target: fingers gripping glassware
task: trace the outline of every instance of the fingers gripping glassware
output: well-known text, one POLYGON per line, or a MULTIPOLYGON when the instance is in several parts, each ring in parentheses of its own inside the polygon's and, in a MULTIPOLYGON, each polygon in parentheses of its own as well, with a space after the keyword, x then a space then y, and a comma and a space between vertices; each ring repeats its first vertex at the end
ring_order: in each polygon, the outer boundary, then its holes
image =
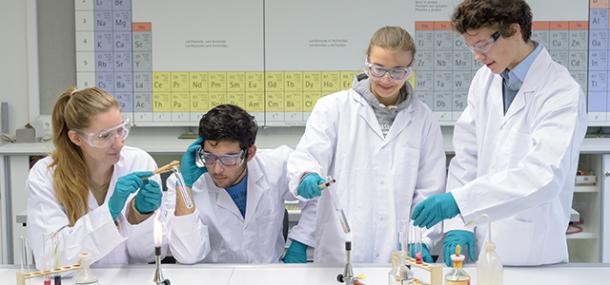
POLYGON ((100 148, 104 148, 110 146, 115 140, 118 136, 121 139, 126 139, 132 126, 129 119, 124 119, 120 124, 110 128, 101 130, 98 133, 86 132, 84 130, 76 129, 76 130, 85 140, 90 146, 100 148))

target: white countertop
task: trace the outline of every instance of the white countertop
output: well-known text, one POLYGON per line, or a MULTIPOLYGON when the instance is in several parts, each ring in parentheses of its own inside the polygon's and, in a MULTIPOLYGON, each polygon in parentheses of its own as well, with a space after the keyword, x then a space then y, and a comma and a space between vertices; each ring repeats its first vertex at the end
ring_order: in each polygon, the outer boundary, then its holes
MULTIPOLYGON (((170 280, 172 285, 185 284, 241 285, 245 284, 254 285, 258 284, 265 285, 283 284, 298 285, 306 285, 341 284, 336 281, 336 276, 344 270, 340 266, 325 266, 317 264, 295 265, 278 264, 268 265, 239 265, 226 264, 222 265, 163 265, 164 277, 170 280)), ((535 284, 572 285, 579 284, 594 285, 609 284, 610 276, 610 264, 571 264, 543 267, 509 267, 504 269, 504 284, 509 285, 517 284, 524 285, 535 284)), ((99 281, 99 285, 122 285, 151 284, 154 271, 154 265, 133 265, 120 268, 98 268, 92 269, 99 281)), ((387 284, 387 274, 390 269, 389 265, 354 265, 354 274, 366 274, 365 284, 387 284)), ((5 284, 15 284, 15 277, 18 267, 12 266, 0 267, 0 276, 5 284)), ((476 285, 475 267, 470 266, 465 269, 472 275, 471 285, 476 285)), ((29 284, 42 284, 42 279, 33 279, 29 284)), ((64 280, 63 284, 73 284, 74 280, 69 278, 64 280)), ((415 272, 417 277, 422 272, 415 272)), ((445 273, 450 269, 445 268, 445 273)))

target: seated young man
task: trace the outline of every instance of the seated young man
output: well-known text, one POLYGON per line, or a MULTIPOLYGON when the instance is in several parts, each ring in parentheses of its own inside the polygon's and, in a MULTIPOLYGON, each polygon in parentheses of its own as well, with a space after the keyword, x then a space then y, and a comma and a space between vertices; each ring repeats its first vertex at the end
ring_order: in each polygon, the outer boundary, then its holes
MULTIPOLYGON (((176 199, 174 216, 170 221, 170 249, 177 261, 181 263, 271 263, 279 262, 283 252, 285 243, 283 233, 284 201, 296 198, 288 191, 288 179, 286 169, 287 158, 292 150, 288 147, 283 146, 273 149, 257 151, 255 141, 258 127, 252 116, 242 109, 233 105, 219 105, 205 114, 200 121, 199 130, 199 138, 189 146, 181 161, 181 171, 186 189, 194 202, 194 207, 188 208, 185 204, 175 176, 169 178, 167 184, 170 194, 175 191, 176 199)), ((313 220, 302 220, 291 231, 289 236, 292 242, 284 260, 288 262, 306 262, 306 248, 314 245, 313 220)), ((315 201, 302 204, 304 212, 315 212, 315 201)))

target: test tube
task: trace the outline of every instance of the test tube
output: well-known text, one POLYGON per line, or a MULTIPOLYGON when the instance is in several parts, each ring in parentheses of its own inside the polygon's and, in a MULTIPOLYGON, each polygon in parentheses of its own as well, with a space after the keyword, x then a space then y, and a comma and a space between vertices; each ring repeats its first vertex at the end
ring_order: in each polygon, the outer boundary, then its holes
POLYGON ((27 241, 24 236, 20 236, 20 267, 22 272, 29 272, 30 270, 29 265, 29 261, 28 256, 29 252, 28 248, 27 241))
MULTIPOLYGON (((339 207, 334 194, 332 190, 329 193, 331 199, 331 203, 333 207, 334 207, 339 219, 342 228, 344 233, 346 234, 350 234, 351 233, 351 229, 348 222, 347 217, 343 209, 339 207)), ((326 180, 326 181, 321 184, 319 184, 320 189, 322 190, 328 188, 328 187, 336 182, 336 180, 329 176, 328 176, 326 180)))
POLYGON ((176 187, 179 188, 180 194, 186 207, 186 208, 191 209, 193 206, 193 202, 185 186, 185 183, 183 177, 177 168, 178 167, 174 167, 172 170, 177 178, 176 183, 176 187))
POLYGON ((422 233, 423 229, 415 226, 414 227, 413 223, 410 223, 409 238, 409 242, 411 242, 409 252, 409 256, 415 258, 415 260, 417 264, 421 264, 423 262, 422 255, 422 233))
MULTIPOLYGON (((54 268, 58 269, 62 267, 61 260, 61 241, 58 236, 59 236, 58 232, 55 232, 52 236, 53 246, 54 268)), ((55 273, 53 277, 54 282, 54 285, 61 285, 61 280, 62 282, 61 276, 59 273, 55 273)))
MULTIPOLYGON (((50 273, 52 269, 53 251, 53 233, 47 233, 49 234, 44 234, 42 235, 43 245, 43 258, 42 262, 43 266, 43 270, 50 273)), ((51 280, 50 275, 46 274, 45 276, 44 274, 44 279, 43 284, 46 285, 51 285, 51 280)))
POLYGON ((417 227, 416 230, 417 235, 416 240, 416 254, 415 252, 416 258, 416 263, 418 264, 422 264, 423 262, 423 255, 422 236, 423 228, 417 227))
POLYGON ((401 221, 399 231, 399 236, 400 250, 407 254, 408 256, 409 248, 408 250, 409 240, 409 233, 410 225, 408 221, 401 221))
POLYGON ((351 229, 347 220, 347 218, 342 208, 338 210, 339 212, 340 222, 343 230, 345 234, 347 234, 351 233, 351 229))
POLYGON ((320 184, 319 185, 319 189, 321 190, 325 189, 329 187, 337 181, 330 176, 327 176, 326 181, 320 184))

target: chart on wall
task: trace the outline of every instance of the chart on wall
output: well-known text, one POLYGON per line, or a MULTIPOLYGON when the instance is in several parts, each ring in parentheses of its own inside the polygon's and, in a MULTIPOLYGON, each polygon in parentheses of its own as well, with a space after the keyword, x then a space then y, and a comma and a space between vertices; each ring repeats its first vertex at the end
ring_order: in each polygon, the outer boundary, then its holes
MULTIPOLYGON (((304 126, 317 98, 350 88, 355 75, 363 70, 366 50, 370 36, 382 25, 399 25, 408 30, 414 38, 417 50, 411 82, 414 86, 416 95, 430 107, 443 125, 451 125, 465 107, 469 83, 480 64, 476 62, 459 35, 452 30, 449 19, 458 0, 384 0, 380 1, 348 0, 222 0, 75 0, 77 79, 78 87, 98 86, 111 92, 121 103, 124 114, 140 126, 196 126, 202 114, 216 105, 227 103, 239 105, 255 116, 260 126, 304 126)), ((556 60, 565 65, 593 100, 589 101, 590 118, 600 125, 610 124, 609 80, 608 1, 545 0, 529 1, 534 14, 533 39, 542 43, 556 60)))
MULTIPOLYGON (((416 71, 416 80, 415 87, 417 96, 433 110, 442 125, 452 125, 466 106, 466 102, 470 81, 482 64, 474 59, 473 55, 465 44, 461 36, 454 31, 448 21, 455 5, 456 1, 415 1, 416 15, 423 16, 416 19, 415 28, 415 37, 417 50, 415 67, 416 71)), ((566 66, 573 76, 581 85, 586 93, 588 85, 587 67, 588 35, 588 2, 584 0, 578 1, 563 0, 557 1, 528 1, 534 16, 532 27, 532 39, 544 45, 555 60, 566 66), (562 7, 557 10, 553 7, 562 7)))

